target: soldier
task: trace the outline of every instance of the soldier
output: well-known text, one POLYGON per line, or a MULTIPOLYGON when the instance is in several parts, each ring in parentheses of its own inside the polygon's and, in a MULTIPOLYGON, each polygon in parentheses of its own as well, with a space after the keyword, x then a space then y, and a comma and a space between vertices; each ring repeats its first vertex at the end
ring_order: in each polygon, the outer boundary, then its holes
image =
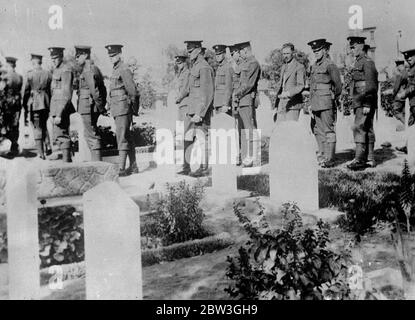
POLYGON ((354 139, 356 146, 355 157, 353 161, 346 166, 352 170, 362 170, 368 167, 375 167, 374 151, 375 135, 373 127, 373 120, 377 106, 378 74, 374 62, 366 56, 364 51, 365 37, 360 37, 352 36, 347 38, 350 44, 350 47, 355 58, 352 68, 352 81, 353 103, 352 107, 354 110, 355 117, 353 129, 354 139))
POLYGON ((316 60, 315 64, 311 66, 310 83, 310 102, 312 114, 312 128, 315 135, 318 147, 318 162, 323 168, 332 167, 334 164, 334 159, 336 147, 336 137, 335 124, 337 111, 335 102, 341 93, 342 87, 340 73, 337 67, 329 57, 328 51, 331 44, 324 39, 318 39, 308 43, 315 55, 316 60))
MULTIPOLYGON (((60 47, 50 47, 49 49, 54 67, 52 75, 51 90, 50 117, 53 128, 53 135, 56 143, 59 149, 62 153, 63 162, 72 162, 71 155, 71 143, 69 135, 70 118, 70 114, 74 113, 75 111, 71 101, 72 100, 74 73, 72 67, 63 61, 63 56, 64 48, 60 47)), ((56 154, 50 157, 51 161, 58 159, 56 154)))
POLYGON ((81 67, 82 71, 79 77, 78 102, 78 112, 82 118, 84 126, 84 136, 89 148, 91 152, 91 161, 102 161, 102 151, 101 138, 97 131, 97 122, 100 114, 106 114, 106 108, 105 110, 107 92, 102 74, 98 67, 90 60, 91 51, 91 47, 87 46, 75 46, 75 55, 77 64, 81 67))
POLYGON ((217 44, 213 47, 218 65, 216 72, 215 81, 215 87, 214 100, 213 104, 216 112, 217 113, 223 112, 232 115, 231 108, 232 110, 232 103, 233 81, 233 71, 232 66, 229 61, 225 58, 226 52, 226 45, 217 44))
POLYGON ((256 115, 255 104, 258 82, 260 77, 261 71, 259 63, 255 58, 252 53, 250 41, 237 44, 242 62, 240 65, 240 85, 233 93, 233 101, 234 105, 237 105, 238 113, 238 122, 241 127, 241 151, 242 165, 245 167, 252 167, 254 162, 255 155, 253 153, 253 149, 254 131, 257 127, 256 122, 256 115))
POLYGON ((211 111, 214 93, 214 85, 213 70, 204 58, 201 52, 202 45, 202 41, 185 41, 192 66, 190 71, 189 86, 189 109, 187 115, 189 123, 189 127, 185 134, 184 148, 185 150, 185 162, 189 163, 191 148, 195 141, 196 134, 199 133, 199 139, 202 139, 201 144, 204 151, 202 162, 199 169, 195 173, 190 173, 190 168, 179 173, 183 174, 187 174, 198 177, 208 174, 208 130, 210 125, 211 111))
MULTIPOLYGON (((184 133, 189 129, 190 122, 187 116, 189 109, 189 85, 190 73, 187 61, 188 58, 186 54, 182 53, 175 56, 175 64, 177 69, 176 80, 177 97, 175 102, 178 107, 178 121, 183 122, 184 133)), ((186 160, 185 153, 184 155, 184 161, 183 166, 181 172, 183 174, 188 174, 191 172, 189 163, 186 160)), ((180 140, 179 148, 184 148, 184 135, 180 140)), ((184 154, 186 149, 183 149, 184 154)))
MULTIPOLYGON (((408 121, 408 127, 415 124, 415 49, 410 49, 412 50, 407 50, 402 52, 403 55, 408 64, 408 69, 406 73, 406 86, 404 87, 397 93, 396 98, 404 101, 408 98, 410 107, 409 111, 410 113, 408 121)), ((396 148, 400 151, 407 153, 407 146, 400 148, 396 148)))
POLYGON ((113 71, 110 80, 110 91, 109 93, 110 99, 109 103, 111 114, 114 118, 116 129, 116 133, 119 155, 119 176, 127 176, 134 173, 138 173, 135 150, 131 137, 130 130, 133 115, 138 116, 139 102, 139 93, 134 82, 133 75, 127 65, 121 61, 122 45, 115 44, 105 46, 108 52, 113 67, 113 71), (125 170, 127 155, 129 159, 129 167, 125 170))
MULTIPOLYGON (((41 159, 45 160, 45 145, 50 148, 48 141, 47 120, 49 116, 50 102, 51 94, 50 87, 52 80, 52 75, 49 71, 42 69, 42 56, 37 54, 31 54, 31 60, 33 69, 27 73, 27 76, 23 99, 23 106, 26 114, 29 114, 29 119, 32 124, 37 153, 37 156, 41 159)), ((26 121, 26 115, 25 116, 25 123, 26 121)))
POLYGON ((277 97, 274 108, 277 112, 274 117, 277 122, 291 120, 298 121, 300 112, 303 107, 303 96, 301 94, 305 87, 306 71, 304 65, 297 61, 294 57, 295 46, 291 43, 287 43, 282 46, 282 52, 284 63, 281 69, 279 82, 278 82, 276 91, 277 97))
POLYGON ((394 99, 393 104, 393 113, 396 119, 400 121, 403 125, 405 122, 405 99, 401 99, 397 97, 398 93, 405 90, 407 85, 407 73, 405 68, 404 61, 399 59, 395 61, 396 67, 394 71, 393 80, 393 90, 392 95, 394 99))
POLYGON ((22 76, 15 72, 16 63, 17 59, 13 57, 6 57, 6 73, 2 77, 5 86, 4 90, 4 119, 3 119, 6 129, 5 137, 9 139, 11 143, 11 147, 6 156, 9 158, 13 158, 19 154, 19 147, 18 143, 19 133, 19 122, 22 105, 21 102, 21 93, 23 82, 22 76))

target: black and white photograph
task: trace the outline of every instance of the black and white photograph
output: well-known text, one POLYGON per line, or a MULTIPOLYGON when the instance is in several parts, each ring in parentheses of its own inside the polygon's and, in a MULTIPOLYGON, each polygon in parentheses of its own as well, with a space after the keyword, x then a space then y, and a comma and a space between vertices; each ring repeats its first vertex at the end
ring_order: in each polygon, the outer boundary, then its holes
POLYGON ((198 316, 254 316, 262 310, 258 300, 415 300, 415 0, 38 0, 0 0, 0 300, 151 300, 151 318, 183 319, 198 316))

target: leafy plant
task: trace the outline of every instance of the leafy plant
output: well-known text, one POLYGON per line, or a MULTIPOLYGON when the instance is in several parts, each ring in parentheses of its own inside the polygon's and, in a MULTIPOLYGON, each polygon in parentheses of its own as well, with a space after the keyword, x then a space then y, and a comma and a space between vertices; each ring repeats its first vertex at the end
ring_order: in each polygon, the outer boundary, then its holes
POLYGON ((151 146, 155 144, 155 127, 149 123, 145 122, 144 122, 140 124, 134 124, 132 128, 131 133, 132 139, 134 146, 138 147, 141 146, 151 146))
POLYGON ((228 263, 227 276, 236 283, 224 290, 232 297, 243 299, 273 299, 284 300, 309 299, 314 300, 331 298, 344 299, 349 297, 351 293, 347 282, 347 265, 349 258, 348 253, 337 253, 329 249, 329 225, 320 220, 314 228, 304 228, 299 209, 295 204, 289 203, 284 204, 282 210, 283 217, 282 224, 276 229, 272 229, 265 220, 264 209, 258 202, 259 208, 258 219, 252 221, 241 212, 238 205, 234 205, 234 212, 251 239, 239 249, 239 256, 227 258, 228 263))
POLYGON ((204 188, 200 185, 191 186, 184 181, 182 181, 177 184, 167 184, 167 194, 158 201, 155 207, 154 219, 153 223, 147 223, 143 231, 143 236, 148 237, 159 237, 164 246, 176 243, 195 239, 199 239, 209 235, 202 224, 205 217, 203 209, 199 206, 204 194, 204 188))

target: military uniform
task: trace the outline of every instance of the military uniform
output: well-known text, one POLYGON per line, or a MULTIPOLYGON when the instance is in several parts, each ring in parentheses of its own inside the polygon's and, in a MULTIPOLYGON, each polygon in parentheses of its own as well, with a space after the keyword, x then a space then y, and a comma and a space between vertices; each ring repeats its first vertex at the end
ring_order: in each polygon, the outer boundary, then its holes
POLYGON ((6 133, 5 135, 11 142, 11 146, 9 154, 12 157, 18 154, 19 150, 18 140, 19 136, 19 122, 22 105, 21 102, 21 93, 23 82, 22 76, 15 72, 14 69, 17 59, 12 57, 6 57, 6 62, 12 65, 13 69, 4 75, 4 79, 6 86, 4 89, 5 99, 4 108, 4 121, 6 129, 6 133))
MULTIPOLYGON (((50 114, 49 116, 53 125, 53 134, 55 142, 62 153, 64 162, 71 162, 71 151, 70 153, 71 143, 69 135, 70 115, 75 112, 71 99, 72 99, 74 74, 72 67, 68 64, 62 61, 58 66, 54 68, 52 73, 51 92, 50 114)), ((51 53, 52 59, 59 57, 63 58, 63 52, 64 48, 54 47, 49 48, 51 53)))
MULTIPOLYGON (((324 56, 312 66, 310 74, 310 100, 311 110, 313 115, 311 124, 313 132, 315 135, 318 146, 321 159, 321 165, 324 167, 332 166, 336 148, 336 136, 335 125, 337 112, 335 102, 341 93, 342 87, 340 73, 337 67, 328 56, 324 56)), ((314 51, 329 47, 331 45, 324 39, 318 39, 308 43, 314 51)))
POLYGON ((394 98, 393 105, 393 113, 396 119, 397 119, 404 124, 405 122, 405 99, 398 97, 398 93, 405 91, 407 84, 407 76, 408 78, 407 72, 404 67, 403 66, 403 61, 398 60, 394 62, 396 62, 397 66, 395 73, 393 77, 393 92, 392 94, 394 98), (403 67, 402 69, 399 69, 399 66, 403 67))
MULTIPOLYGON (((255 104, 257 91, 258 82, 260 78, 261 70, 258 62, 252 54, 241 62, 240 67, 240 83, 238 88, 233 92, 233 100, 238 104, 238 112, 237 116, 238 120, 238 124, 241 128, 241 156, 244 166, 253 166, 254 156, 253 151, 254 129, 257 129, 255 104)), ((250 42, 245 42, 236 45, 240 50, 250 45, 250 42)))
MULTIPOLYGON (((38 156, 43 159, 45 158, 44 149, 44 144, 48 135, 47 128, 47 120, 49 116, 51 89, 52 76, 50 72, 41 68, 39 63, 39 67, 32 70, 27 73, 27 78, 24 91, 23 104, 25 111, 29 113, 29 119, 33 126, 33 130, 38 156)), ((32 54, 32 59, 38 59, 41 63, 42 56, 32 54)))
MULTIPOLYGON (((407 85, 405 89, 402 94, 403 98, 407 98, 409 99, 410 113, 408 122, 408 126, 411 126, 415 124, 415 62, 413 65, 409 66, 409 68, 407 72, 407 85)), ((412 56, 412 57, 415 56, 415 49, 411 50, 410 50, 403 52, 405 59, 407 59, 412 56)))
MULTIPOLYGON (((348 169, 357 170, 364 169, 369 161, 374 163, 374 151, 375 135, 373 127, 373 120, 377 106, 378 74, 374 62, 364 54, 360 54, 356 59, 352 67, 352 79, 353 103, 352 107, 354 110, 355 118, 353 128, 354 139, 356 146, 356 152, 354 161, 348 165, 348 169), (369 112, 365 114, 363 108, 368 108, 369 112)), ((348 37, 351 45, 364 42, 364 37, 348 37)))
MULTIPOLYGON (((110 78, 109 100, 110 110, 115 122, 117 143, 119 155, 120 176, 128 175, 132 173, 138 173, 138 170, 135 157, 135 147, 134 147, 130 131, 133 115, 138 115, 139 101, 139 94, 135 84, 131 70, 120 59, 114 64, 112 74, 110 78), (125 165, 127 154, 130 162, 129 167, 126 171, 125 169, 125 165)), ((121 54, 122 45, 107 45, 106 47, 110 56, 121 54)))
MULTIPOLYGON (((200 144, 204 145, 204 158, 200 167, 192 176, 200 176, 206 174, 208 169, 208 160, 209 156, 208 151, 208 132, 210 125, 210 121, 214 95, 214 81, 213 70, 204 58, 200 53, 194 61, 190 71, 189 82, 189 106, 187 116, 189 123, 188 129, 185 133, 185 168, 190 168, 188 161, 191 153, 191 146, 193 145, 197 133, 204 135, 200 144), (192 117, 198 117, 202 120, 198 122, 192 121, 192 117)), ((188 52, 200 48, 201 48, 201 41, 186 41, 188 52)), ((184 170, 183 173, 187 174, 189 170, 184 170)))
MULTIPOLYGON (((229 61, 225 58, 218 66, 215 77, 215 88, 213 105, 217 113, 221 112, 220 107, 228 107, 228 111, 227 109, 225 113, 232 114, 231 109, 232 103, 233 81, 233 70, 232 66, 229 61)), ((213 47, 217 55, 218 54, 225 54, 226 50, 226 45, 217 45, 213 47)))
MULTIPOLYGON (((101 142, 101 138, 97 131, 97 122, 100 114, 105 114, 106 112, 105 106, 107 93, 102 74, 98 67, 88 59, 86 59, 79 77, 78 102, 78 112, 81 116, 84 124, 84 135, 92 156, 92 161, 101 161, 102 157, 101 152, 102 147, 101 142)), ((83 47, 77 46, 76 49, 77 54, 90 54, 90 47, 83 47)))

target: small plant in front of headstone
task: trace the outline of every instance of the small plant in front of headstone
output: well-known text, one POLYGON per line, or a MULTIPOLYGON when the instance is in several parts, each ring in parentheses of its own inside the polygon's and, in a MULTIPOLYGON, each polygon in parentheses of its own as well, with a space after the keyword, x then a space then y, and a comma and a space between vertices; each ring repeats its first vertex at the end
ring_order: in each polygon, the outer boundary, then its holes
POLYGON ((313 300, 334 299, 349 299, 352 295, 348 282, 348 265, 351 259, 348 252, 337 253, 329 248, 329 225, 320 220, 315 227, 304 227, 298 206, 291 203, 285 203, 282 209, 283 218, 281 224, 278 228, 271 228, 265 218, 263 207, 259 204, 260 209, 255 221, 249 219, 240 209, 238 205, 234 205, 234 212, 248 234, 250 238, 246 244, 239 249, 239 255, 235 257, 228 257, 227 276, 235 283, 224 290, 233 298, 246 299, 271 299, 286 300, 309 299, 313 300))
POLYGON ((142 236, 147 239, 147 244, 148 242, 151 249, 161 243, 163 246, 195 239, 200 239, 209 235, 208 231, 204 228, 203 223, 205 216, 200 204, 204 194, 204 189, 202 185, 197 185, 191 186, 184 181, 174 184, 167 184, 167 193, 155 204, 155 211, 152 215, 152 222, 146 223, 142 231, 142 236))
POLYGON ((155 136, 156 130, 154 126, 149 123, 144 122, 140 124, 134 124, 132 127, 131 134, 133 143, 135 147, 150 146, 156 145, 155 144, 155 136))

